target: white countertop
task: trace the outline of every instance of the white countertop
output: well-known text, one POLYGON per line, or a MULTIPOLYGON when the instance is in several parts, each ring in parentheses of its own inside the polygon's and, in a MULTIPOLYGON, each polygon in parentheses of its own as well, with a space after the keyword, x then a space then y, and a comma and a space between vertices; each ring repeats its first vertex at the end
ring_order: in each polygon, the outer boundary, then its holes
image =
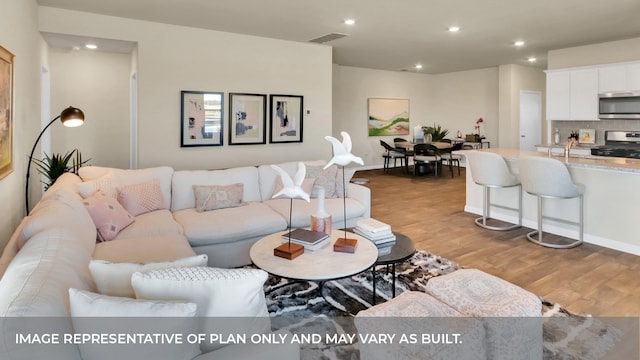
MULTIPOLYGON (((611 157, 588 155, 573 154, 567 159, 562 155, 552 155, 551 158, 557 159, 563 162, 569 167, 578 167, 623 172, 640 173, 640 159, 636 159, 611 157)), ((478 151, 483 151, 496 153, 508 159, 516 159, 525 156, 539 156, 548 157, 547 153, 531 151, 522 151, 517 149, 491 148, 478 151)), ((459 152, 464 153, 465 149, 459 152)))

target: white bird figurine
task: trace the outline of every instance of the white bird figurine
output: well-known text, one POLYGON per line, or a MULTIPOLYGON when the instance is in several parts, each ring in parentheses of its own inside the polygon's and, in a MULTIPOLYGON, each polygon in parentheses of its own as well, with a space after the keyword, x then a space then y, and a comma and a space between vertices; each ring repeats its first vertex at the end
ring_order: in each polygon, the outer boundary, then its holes
POLYGON ((326 169, 334 164, 345 166, 352 162, 362 165, 365 165, 361 158, 351 154, 352 144, 350 136, 347 132, 342 131, 341 134, 343 138, 342 144, 336 138, 329 136, 325 136, 325 139, 332 143, 334 157, 323 167, 326 169))
POLYGON ((295 198, 301 198, 306 201, 310 203, 310 198, 308 194, 303 190, 301 186, 305 178, 306 170, 304 163, 300 162, 298 164, 298 169, 293 180, 283 169, 276 165, 271 165, 271 167, 279 173, 282 180, 283 185, 283 189, 278 192, 271 197, 274 198, 283 195, 292 199, 295 198))

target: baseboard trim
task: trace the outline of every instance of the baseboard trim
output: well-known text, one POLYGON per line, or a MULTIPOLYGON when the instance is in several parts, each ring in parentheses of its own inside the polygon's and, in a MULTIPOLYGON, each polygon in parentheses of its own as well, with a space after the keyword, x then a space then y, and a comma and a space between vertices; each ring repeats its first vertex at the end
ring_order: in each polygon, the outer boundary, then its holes
MULTIPOLYGON (((584 232, 584 242, 623 252, 640 256, 640 246, 630 244, 590 234, 584 232)), ((578 239, 579 235, 578 230, 572 230, 552 224, 545 223, 544 227, 544 231, 553 234, 573 239, 578 239)), ((511 223, 517 223, 517 216, 513 216, 493 211, 490 216, 495 219, 511 223)), ((525 219, 523 218, 522 226, 535 230, 538 226, 536 221, 525 219)), ((482 215, 482 209, 480 208, 465 205, 464 211, 473 214, 482 215)))

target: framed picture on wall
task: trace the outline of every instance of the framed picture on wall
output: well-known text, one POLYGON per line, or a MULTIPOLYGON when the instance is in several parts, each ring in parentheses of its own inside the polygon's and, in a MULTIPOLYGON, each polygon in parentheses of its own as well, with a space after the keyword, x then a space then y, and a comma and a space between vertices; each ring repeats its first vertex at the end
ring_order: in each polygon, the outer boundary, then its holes
POLYGON ((368 98, 368 136, 384 136, 409 135, 409 99, 378 98, 368 98))
POLYGON ((266 144, 266 95, 255 94, 229 93, 229 145, 266 144))
POLYGON ((224 94, 220 92, 181 91, 181 147, 210 146, 219 146, 223 145, 223 102, 224 94))
POLYGON ((303 142, 303 96, 293 95, 270 95, 270 143, 280 143, 303 142))
POLYGON ((0 180, 13 171, 13 111, 12 107, 13 101, 13 63, 14 55, 0 45, 0 180))

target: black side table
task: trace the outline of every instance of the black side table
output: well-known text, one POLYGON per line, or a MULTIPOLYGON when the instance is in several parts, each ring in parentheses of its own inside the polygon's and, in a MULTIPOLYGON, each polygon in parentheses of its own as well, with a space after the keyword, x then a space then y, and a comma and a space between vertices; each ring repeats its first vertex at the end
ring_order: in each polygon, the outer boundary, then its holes
POLYGON ((392 281, 392 296, 395 297, 396 293, 395 287, 396 279, 395 265, 404 262, 413 256, 416 251, 414 241, 402 233, 394 232, 396 238, 396 242, 392 247, 390 253, 378 257, 372 268, 373 282, 372 280, 373 294, 373 306, 376 302, 375 298, 376 292, 376 265, 391 265, 392 281))

